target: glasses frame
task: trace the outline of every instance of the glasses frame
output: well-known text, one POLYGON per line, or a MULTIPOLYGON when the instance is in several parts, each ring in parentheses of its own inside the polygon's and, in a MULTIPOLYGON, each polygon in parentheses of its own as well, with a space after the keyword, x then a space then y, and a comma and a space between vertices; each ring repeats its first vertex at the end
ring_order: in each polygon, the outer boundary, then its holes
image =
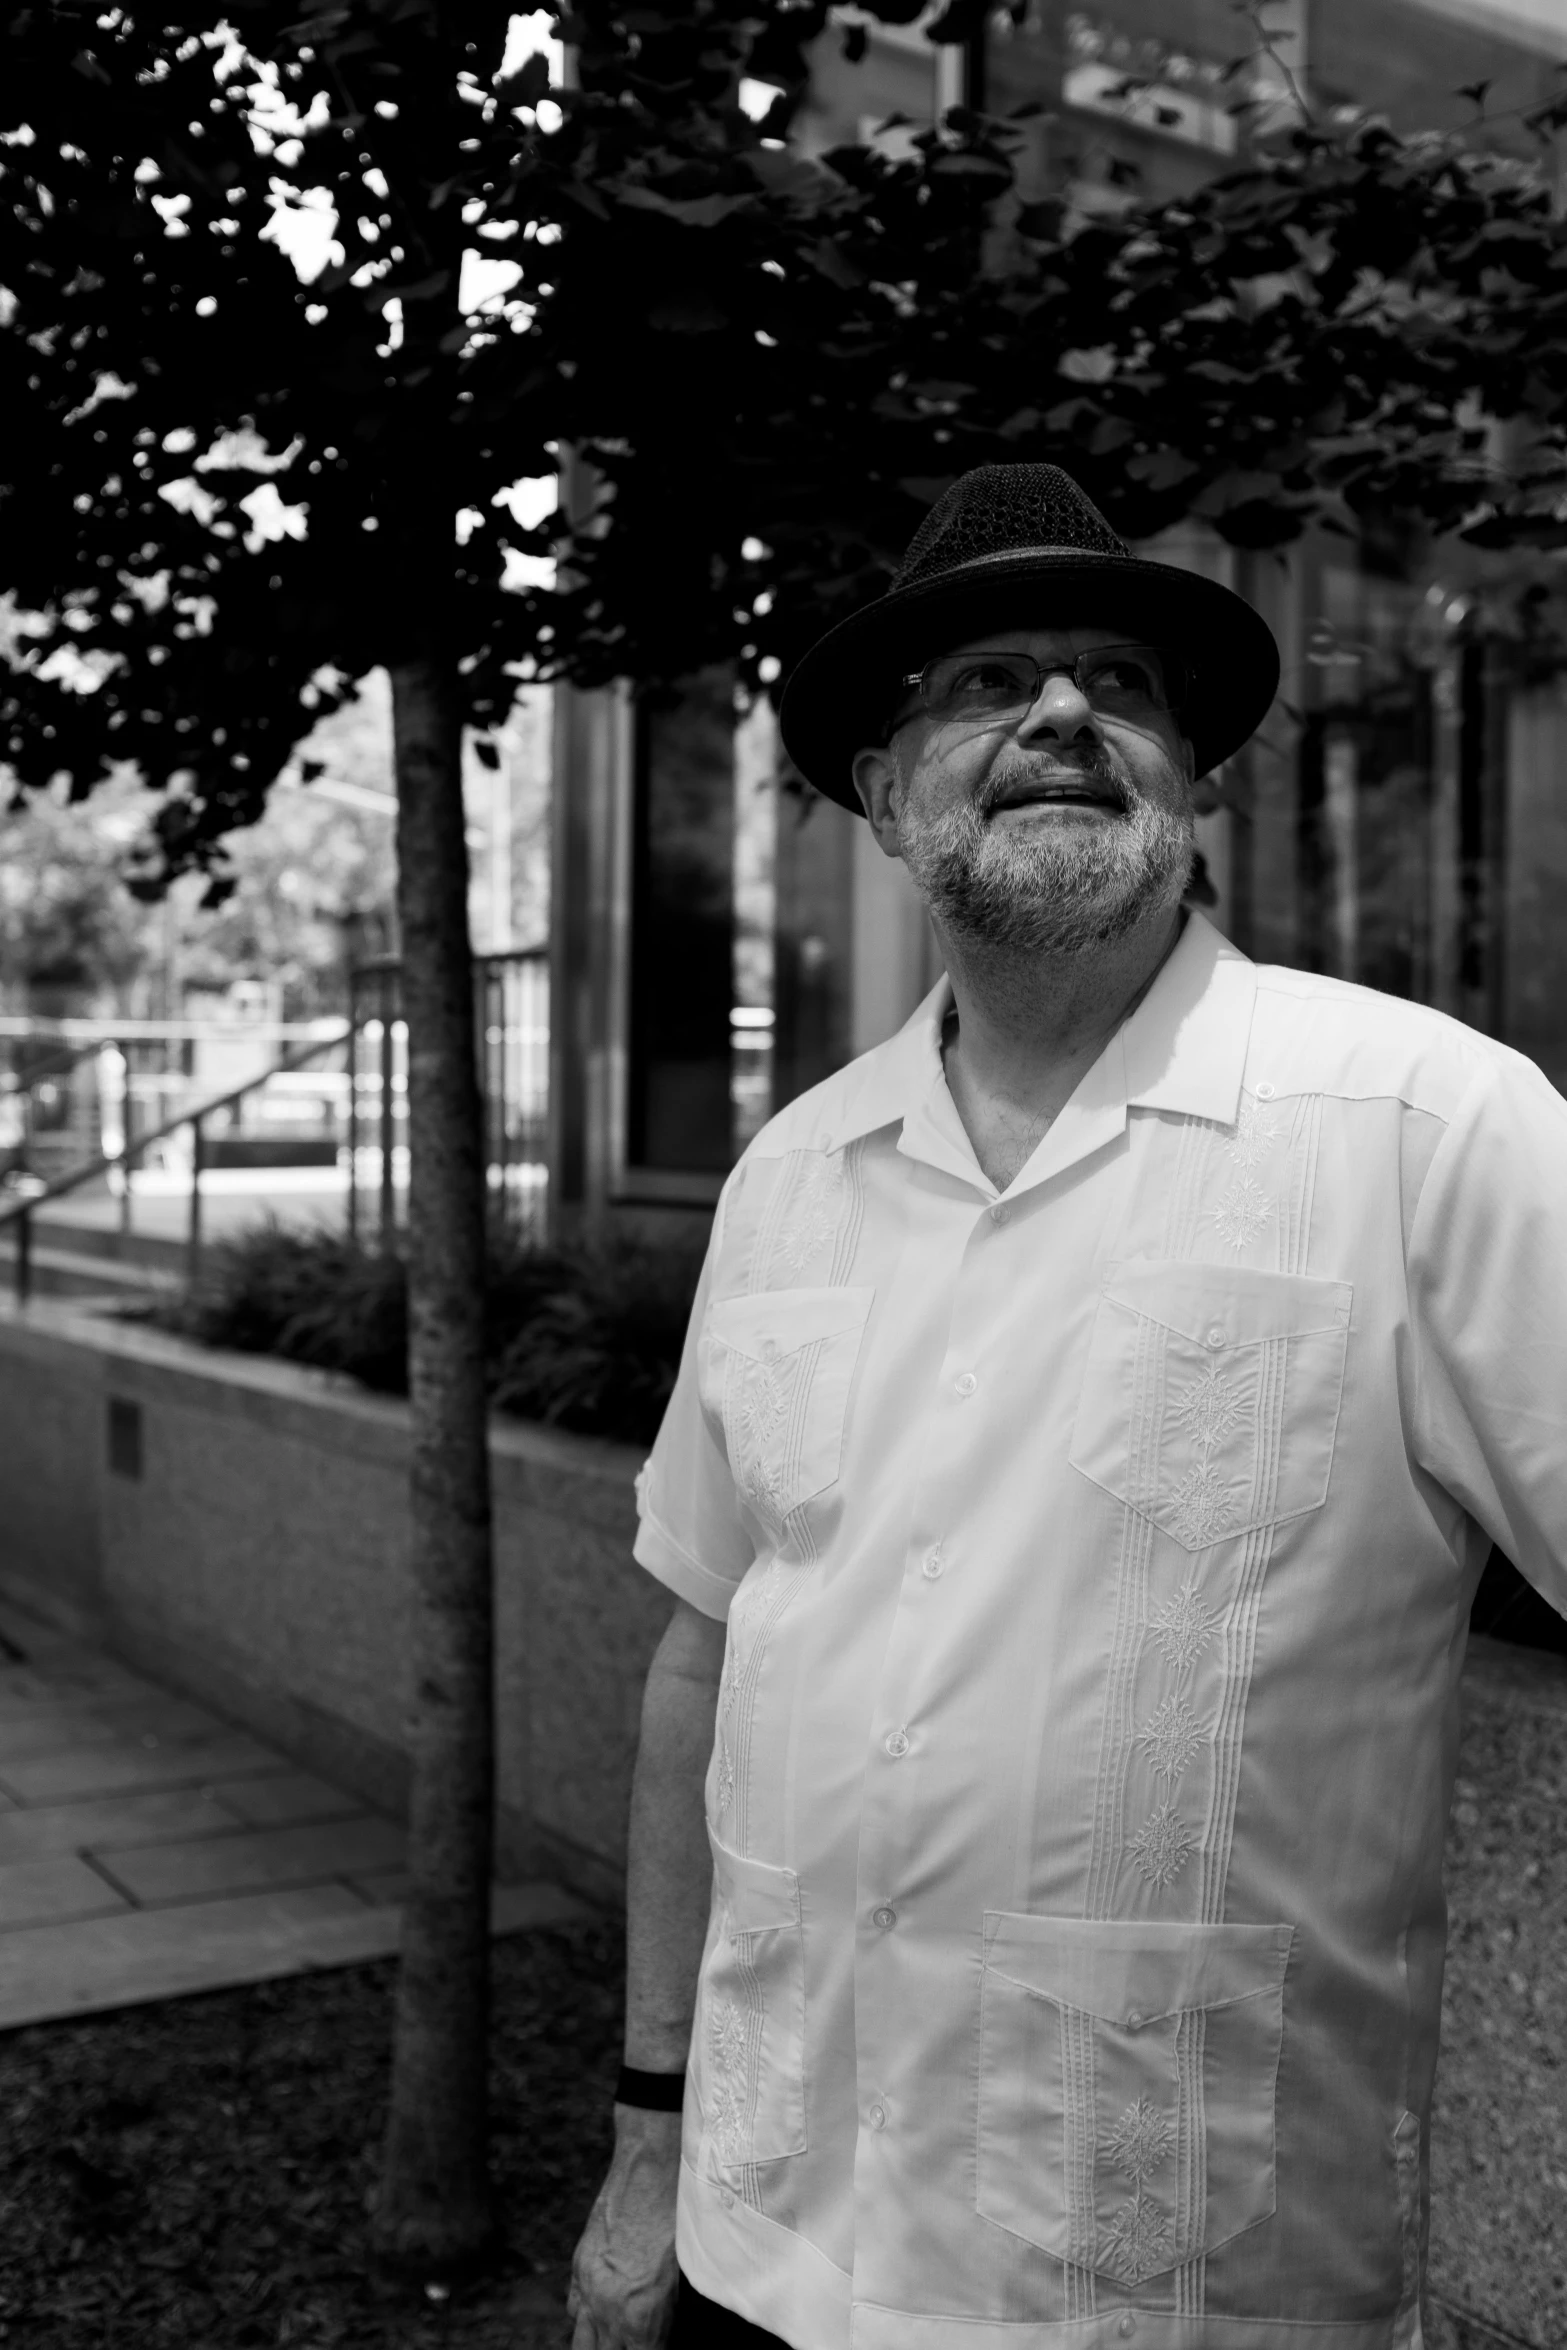
MULTIPOLYGON (((1035 671, 1035 686, 1024 708, 1032 710, 1049 676, 1069 675, 1080 694, 1095 707, 1082 673, 1083 662, 1122 652, 1152 653, 1158 657, 1167 685, 1175 690, 1160 708, 1162 714, 1178 717, 1190 698, 1191 672, 1185 658, 1145 639, 1091 648, 1071 660, 1053 660, 1042 663, 1034 656, 1011 648, 978 648, 965 658, 982 659, 986 657, 1029 662, 1035 671)), ((941 654, 920 669, 897 680, 903 690, 918 689, 925 714, 939 719, 943 711, 928 700, 924 683, 931 669, 954 656, 941 654)), ((893 718, 892 731, 909 720, 893 718)))

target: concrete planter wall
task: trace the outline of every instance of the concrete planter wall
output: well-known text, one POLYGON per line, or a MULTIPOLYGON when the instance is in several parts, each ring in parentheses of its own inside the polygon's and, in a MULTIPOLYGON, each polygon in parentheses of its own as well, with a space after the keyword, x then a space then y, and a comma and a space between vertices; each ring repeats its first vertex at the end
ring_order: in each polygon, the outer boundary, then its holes
MULTIPOLYGON (((405 1408, 333 1377, 262 1359, 223 1354, 63 1306, 0 1312, 0 1577, 23 1602, 90 1634, 376 1803, 397 1810, 407 1789, 404 1724, 409 1683, 405 1408)), ((621 1900, 626 1810, 642 1680, 669 1611, 668 1597, 633 1562, 635 1450, 503 1421, 492 1430, 496 1547, 500 1845, 505 1874, 546 1870, 599 1900, 621 1900)))

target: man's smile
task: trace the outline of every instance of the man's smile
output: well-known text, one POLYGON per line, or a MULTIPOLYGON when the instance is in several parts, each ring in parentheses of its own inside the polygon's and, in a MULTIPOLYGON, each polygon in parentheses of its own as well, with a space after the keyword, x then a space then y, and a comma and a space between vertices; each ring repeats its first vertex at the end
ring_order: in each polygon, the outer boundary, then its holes
POLYGON ((1004 783, 984 811, 989 815, 1041 808, 1056 808, 1105 815, 1122 815, 1126 810, 1126 795, 1115 780, 1074 767, 1039 770, 1004 783))

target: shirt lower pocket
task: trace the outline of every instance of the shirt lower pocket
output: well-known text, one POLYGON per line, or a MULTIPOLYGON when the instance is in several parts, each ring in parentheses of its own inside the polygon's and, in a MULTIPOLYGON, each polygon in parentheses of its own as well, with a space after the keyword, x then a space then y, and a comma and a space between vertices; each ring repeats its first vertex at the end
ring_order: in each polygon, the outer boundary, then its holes
POLYGON ((794 1871, 736 1854, 709 1831, 714 1860, 714 1921, 703 1970, 693 2049, 695 2086, 711 2160, 720 2171, 803 2152, 806 2145, 804 2086, 805 2015, 803 1938, 798 1877, 794 1871))
POLYGON ((1271 2216, 1275 2207, 1275 2102, 1291 1927, 1090 1921, 987 1912, 982 1971, 976 2203, 980 2215, 1062 2259, 1131 2287, 1207 2252, 1271 2216))

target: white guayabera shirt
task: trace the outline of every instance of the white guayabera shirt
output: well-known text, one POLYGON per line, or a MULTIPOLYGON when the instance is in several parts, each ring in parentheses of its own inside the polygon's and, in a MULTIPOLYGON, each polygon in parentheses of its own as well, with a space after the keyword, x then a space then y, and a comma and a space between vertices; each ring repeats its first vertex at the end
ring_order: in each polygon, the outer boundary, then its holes
POLYGON ((1434 1013, 1313 976, 1253 966, 1195 917, 1156 982, 1002 1196, 978 1169, 940 1069, 944 983, 897 1037, 791 1105, 755 1140, 726 1188, 675 1394, 641 1483, 640 1561, 729 1632, 707 1801, 716 1873, 686 2102, 677 2250, 695 2286, 804 2350, 1120 2350, 1369 2350, 1418 2344, 1426 2122, 1436 2053, 1444 1932, 1440 1873, 1468 1603, 1493 1537, 1553 1602, 1567 1608, 1567 1107, 1529 1063, 1434 1013))

